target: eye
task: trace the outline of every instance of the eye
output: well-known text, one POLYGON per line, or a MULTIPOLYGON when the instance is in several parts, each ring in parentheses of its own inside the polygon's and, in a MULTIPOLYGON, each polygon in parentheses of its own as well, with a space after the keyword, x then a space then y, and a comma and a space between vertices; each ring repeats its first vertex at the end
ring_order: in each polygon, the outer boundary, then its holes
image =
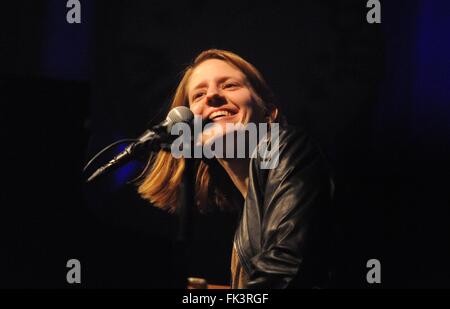
POLYGON ((205 93, 203 92, 197 92, 199 93, 195 93, 192 98, 192 101, 196 101, 202 97, 205 93))
POLYGON ((239 87, 239 84, 235 82, 228 82, 224 84, 223 87, 225 89, 233 89, 239 87))

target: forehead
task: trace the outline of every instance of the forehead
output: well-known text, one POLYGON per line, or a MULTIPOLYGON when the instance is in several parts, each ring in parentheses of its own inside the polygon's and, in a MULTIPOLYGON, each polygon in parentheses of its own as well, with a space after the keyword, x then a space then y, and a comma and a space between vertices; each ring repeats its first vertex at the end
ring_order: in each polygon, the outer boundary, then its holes
POLYGON ((203 62, 196 67, 193 71, 188 83, 188 90, 189 90, 204 82, 207 82, 211 80, 215 80, 227 77, 237 78, 244 79, 245 77, 243 73, 238 69, 234 66, 222 60, 214 59, 210 59, 203 62))

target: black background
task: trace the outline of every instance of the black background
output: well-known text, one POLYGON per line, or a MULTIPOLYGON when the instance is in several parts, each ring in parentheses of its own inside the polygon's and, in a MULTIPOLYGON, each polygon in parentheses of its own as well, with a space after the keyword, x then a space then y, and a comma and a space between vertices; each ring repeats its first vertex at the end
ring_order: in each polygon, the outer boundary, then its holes
MULTIPOLYGON (((165 116, 170 97, 186 64, 202 50, 213 47, 231 50, 247 59, 261 71, 275 92, 281 110, 292 124, 303 126, 325 151, 335 171, 337 187, 335 218, 339 228, 336 243, 337 287, 375 288, 380 287, 448 287, 450 281, 448 160, 450 149, 450 74, 448 33, 450 8, 446 1, 382 1, 382 24, 367 24, 366 19, 366 1, 229 1, 225 2, 197 1, 82 1, 81 24, 67 24, 65 0, 7 2, 2 5, 1 78, 2 167, 0 288, 148 288, 169 287, 174 274, 173 263, 178 257, 171 241, 174 218, 139 199, 134 186, 124 184, 140 171, 141 163, 133 163, 91 186, 83 185, 81 170, 85 162, 102 147, 120 138, 137 136, 150 123, 156 123, 165 116), (66 282, 66 261, 72 258, 80 259, 82 266, 82 284, 74 287, 66 282), (382 284, 373 286, 366 283, 366 261, 372 258, 380 259, 382 267, 382 284)), ((189 251, 189 275, 206 277, 210 282, 226 284, 229 278, 229 257, 236 218, 227 212, 195 217, 194 239, 189 251)))

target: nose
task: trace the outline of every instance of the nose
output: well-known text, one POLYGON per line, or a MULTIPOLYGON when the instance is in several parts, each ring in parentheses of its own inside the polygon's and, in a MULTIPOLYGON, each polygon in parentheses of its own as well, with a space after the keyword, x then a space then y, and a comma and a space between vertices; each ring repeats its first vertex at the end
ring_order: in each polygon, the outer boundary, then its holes
POLYGON ((218 106, 222 105, 226 103, 225 99, 217 87, 211 87, 208 91, 206 98, 207 104, 211 106, 218 106))

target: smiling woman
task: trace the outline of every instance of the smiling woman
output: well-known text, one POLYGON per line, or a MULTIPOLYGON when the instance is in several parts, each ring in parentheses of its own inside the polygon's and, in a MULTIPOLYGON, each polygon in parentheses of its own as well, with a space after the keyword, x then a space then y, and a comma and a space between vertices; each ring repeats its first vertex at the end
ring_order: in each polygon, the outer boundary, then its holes
MULTIPOLYGON (((170 109, 179 106, 189 106, 193 112, 206 120, 212 119, 218 125, 223 127, 222 133, 226 133, 225 124, 229 121, 234 123, 256 121, 276 122, 283 120, 278 115, 278 110, 273 103, 273 94, 261 75, 255 67, 234 53, 227 51, 212 49, 201 53, 186 70, 175 92, 170 109), (216 117, 221 111, 225 111, 230 116, 222 117, 216 117)), ((170 153, 160 152, 153 160, 152 167, 144 181, 139 185, 139 193, 145 198, 158 207, 174 212, 177 204, 176 193, 182 178, 184 167, 184 159, 175 159, 170 153)), ((196 175, 196 189, 197 205, 203 211, 210 207, 231 208, 237 208, 230 201, 233 195, 232 189, 223 184, 229 182, 229 178, 238 182, 238 189, 243 193, 242 177, 234 174, 242 174, 244 169, 248 169, 248 160, 233 160, 236 172, 228 177, 214 161, 209 162, 203 161, 197 162, 196 175)), ((222 160, 225 170, 228 166, 227 162, 222 160)), ((202 142, 208 142, 205 137, 202 142)), ((205 131, 204 136, 209 135, 205 131)))
MULTIPOLYGON (((212 49, 202 52, 186 70, 176 90, 171 107, 188 106, 194 114, 211 123, 211 130, 205 129, 202 133, 202 143, 208 143, 210 139, 222 139, 231 125, 265 124, 280 127, 276 142, 271 134, 266 136, 267 142, 272 147, 278 146, 279 161, 276 168, 269 170, 261 169, 262 156, 240 158, 226 158, 200 159, 195 162, 195 197, 198 208, 202 211, 216 207, 223 209, 237 209, 240 215, 239 224, 235 234, 231 260, 232 288, 243 288, 323 287, 329 285, 329 218, 332 190, 332 183, 329 172, 320 152, 303 132, 286 125, 274 103, 272 92, 257 69, 247 61, 232 52, 212 49)), ((160 151, 150 162, 152 167, 138 189, 142 197, 148 200, 156 206, 172 212, 176 211, 178 192, 185 167, 185 159, 175 159, 171 153, 160 151)))

